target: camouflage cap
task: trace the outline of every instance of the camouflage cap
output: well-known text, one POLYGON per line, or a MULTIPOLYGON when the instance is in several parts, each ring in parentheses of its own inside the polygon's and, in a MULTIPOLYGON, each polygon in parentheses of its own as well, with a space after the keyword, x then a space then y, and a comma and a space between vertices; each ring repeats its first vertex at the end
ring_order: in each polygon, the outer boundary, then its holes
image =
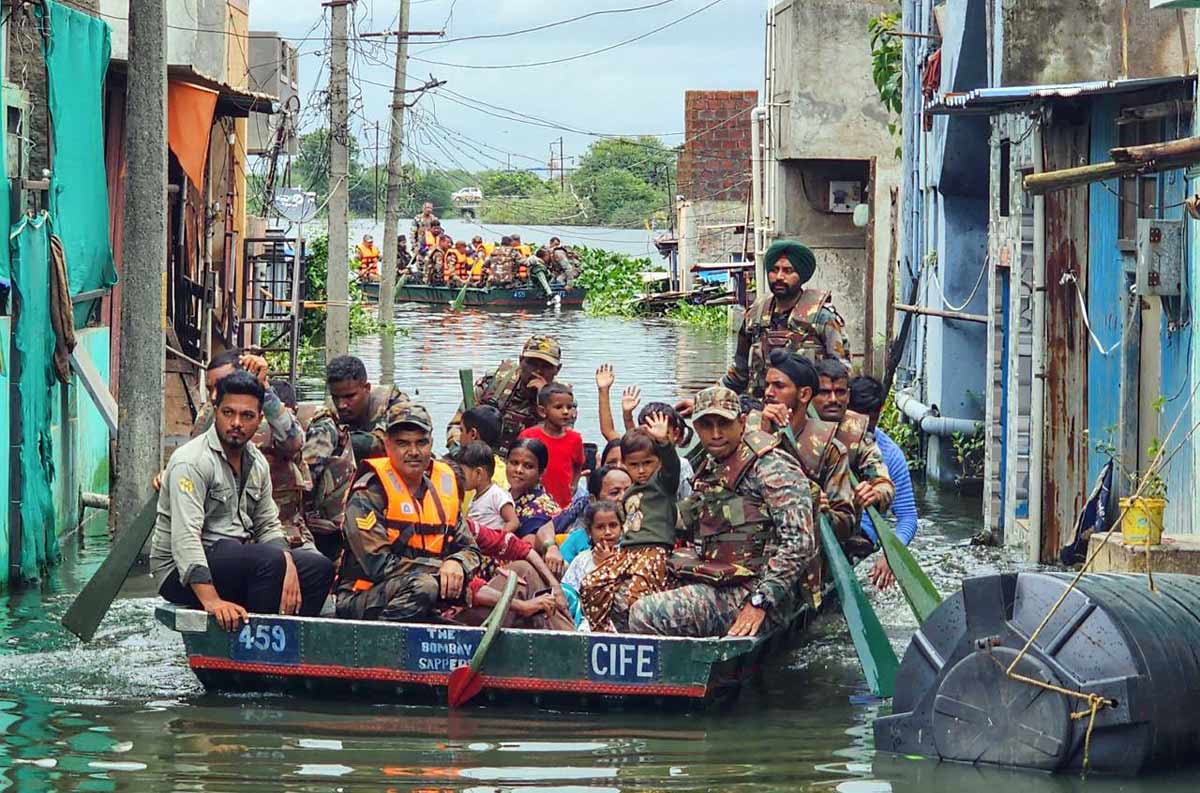
POLYGON ((732 420, 737 419, 741 414, 741 405, 739 396, 733 391, 727 388, 719 386, 713 386, 700 391, 696 396, 694 400, 692 415, 695 420, 707 415, 717 415, 732 420))
POLYGON ((401 427, 414 427, 427 432, 433 432, 432 420, 427 410, 421 405, 400 402, 391 406, 387 412, 386 421, 386 431, 390 432, 401 427))
POLYGON ((556 339, 547 335, 537 335, 530 338, 525 344, 522 350, 521 357, 536 358, 547 362, 555 366, 561 366, 561 348, 556 339))

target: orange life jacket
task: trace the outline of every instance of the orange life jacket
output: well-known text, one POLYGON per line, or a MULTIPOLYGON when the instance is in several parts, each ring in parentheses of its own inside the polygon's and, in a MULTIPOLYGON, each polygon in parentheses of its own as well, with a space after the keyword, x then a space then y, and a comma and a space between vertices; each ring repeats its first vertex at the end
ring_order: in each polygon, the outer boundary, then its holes
POLYGON ((459 259, 457 252, 453 249, 446 251, 443 261, 443 278, 445 282, 449 283, 456 273, 458 268, 457 261, 459 259))
MULTIPOLYGON (((444 552, 446 534, 455 529, 458 523, 461 500, 453 470, 445 463, 435 460, 427 477, 425 495, 418 505, 403 480, 386 457, 364 460, 375 472, 386 492, 387 502, 384 523, 394 554, 440 558, 444 552)), ((375 585, 369 579, 357 579, 352 587, 355 592, 367 591, 375 585)))
POLYGON ((518 263, 517 270, 517 280, 522 281, 528 281, 530 271, 525 258, 521 258, 518 263))
POLYGON ((470 277, 472 264, 469 254, 456 251, 456 273, 458 278, 465 281, 470 277))
POLYGON ((373 264, 378 261, 380 255, 380 251, 374 244, 366 245, 359 243, 356 246, 356 250, 363 265, 373 264))

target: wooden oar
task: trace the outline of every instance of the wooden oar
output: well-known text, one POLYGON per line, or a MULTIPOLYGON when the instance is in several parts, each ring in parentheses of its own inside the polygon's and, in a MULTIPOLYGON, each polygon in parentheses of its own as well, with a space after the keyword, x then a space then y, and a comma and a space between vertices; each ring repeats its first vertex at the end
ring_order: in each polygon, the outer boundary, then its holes
MULTIPOLYGON (((907 547, 900 540, 896 535, 890 521, 886 518, 874 507, 870 506, 867 510, 888 563, 909 606, 919 623, 923 623, 941 603, 942 599, 936 588, 907 547)), ((850 472, 851 485, 857 488, 859 481, 854 473, 850 472)))
POLYGON ((469 368, 459 369, 460 387, 462 392, 464 412, 471 409, 475 406, 475 398, 473 370, 469 368))
POLYGON ((858 581, 837 539, 826 515, 818 513, 821 542, 836 588, 839 601, 870 690, 877 697, 887 698, 893 696, 895 676, 898 666, 897 658, 877 616, 858 581))
POLYGON ((464 284, 455 298, 449 305, 451 311, 457 311, 461 309, 464 302, 469 284, 468 282, 464 284))
POLYGON ((456 668, 449 677, 447 687, 449 707, 455 708, 465 704, 483 689, 483 679, 479 671, 492 642, 501 627, 516 589, 517 577, 515 573, 510 572, 504 589, 497 603, 483 624, 486 630, 468 665, 456 668))
POLYGON ((154 494, 145 504, 132 523, 120 530, 106 558, 61 619, 61 624, 85 642, 90 641, 130 572, 155 525, 157 514, 158 495, 154 494))

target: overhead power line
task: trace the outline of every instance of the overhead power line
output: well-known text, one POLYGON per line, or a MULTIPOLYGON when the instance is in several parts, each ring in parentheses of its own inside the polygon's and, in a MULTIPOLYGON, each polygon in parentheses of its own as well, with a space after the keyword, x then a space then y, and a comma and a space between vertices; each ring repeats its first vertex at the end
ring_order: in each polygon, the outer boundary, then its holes
POLYGON ((485 70, 528 68, 564 63, 604 53, 646 38, 680 23, 718 4, 724 0, 709 0, 711 1, 687 14, 637 36, 598 49, 560 58, 535 62, 511 64, 495 64, 485 65, 452 63, 420 58, 414 55, 409 58, 424 63, 453 68, 485 70))
POLYGON ((656 0, 658 1, 638 6, 594 11, 573 17, 532 27, 507 32, 471 35, 446 39, 430 45, 430 49, 448 44, 469 41, 511 37, 545 30, 598 16, 635 12, 659 7, 677 1, 675 0, 656 0))

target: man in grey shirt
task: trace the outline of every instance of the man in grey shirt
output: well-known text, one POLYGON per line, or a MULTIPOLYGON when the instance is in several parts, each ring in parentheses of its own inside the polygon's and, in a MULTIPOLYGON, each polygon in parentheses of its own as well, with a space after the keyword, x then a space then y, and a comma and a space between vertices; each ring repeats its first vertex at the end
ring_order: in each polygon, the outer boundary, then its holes
POLYGON ((333 575, 332 563, 317 552, 289 548, 272 495, 268 461, 250 440, 261 424, 264 391, 257 379, 246 371, 237 371, 221 379, 217 386, 214 422, 211 428, 174 451, 163 474, 151 551, 151 572, 160 579, 159 593, 170 602, 204 610, 214 615, 222 627, 232 631, 248 620, 248 613, 318 615, 329 591, 333 575))

